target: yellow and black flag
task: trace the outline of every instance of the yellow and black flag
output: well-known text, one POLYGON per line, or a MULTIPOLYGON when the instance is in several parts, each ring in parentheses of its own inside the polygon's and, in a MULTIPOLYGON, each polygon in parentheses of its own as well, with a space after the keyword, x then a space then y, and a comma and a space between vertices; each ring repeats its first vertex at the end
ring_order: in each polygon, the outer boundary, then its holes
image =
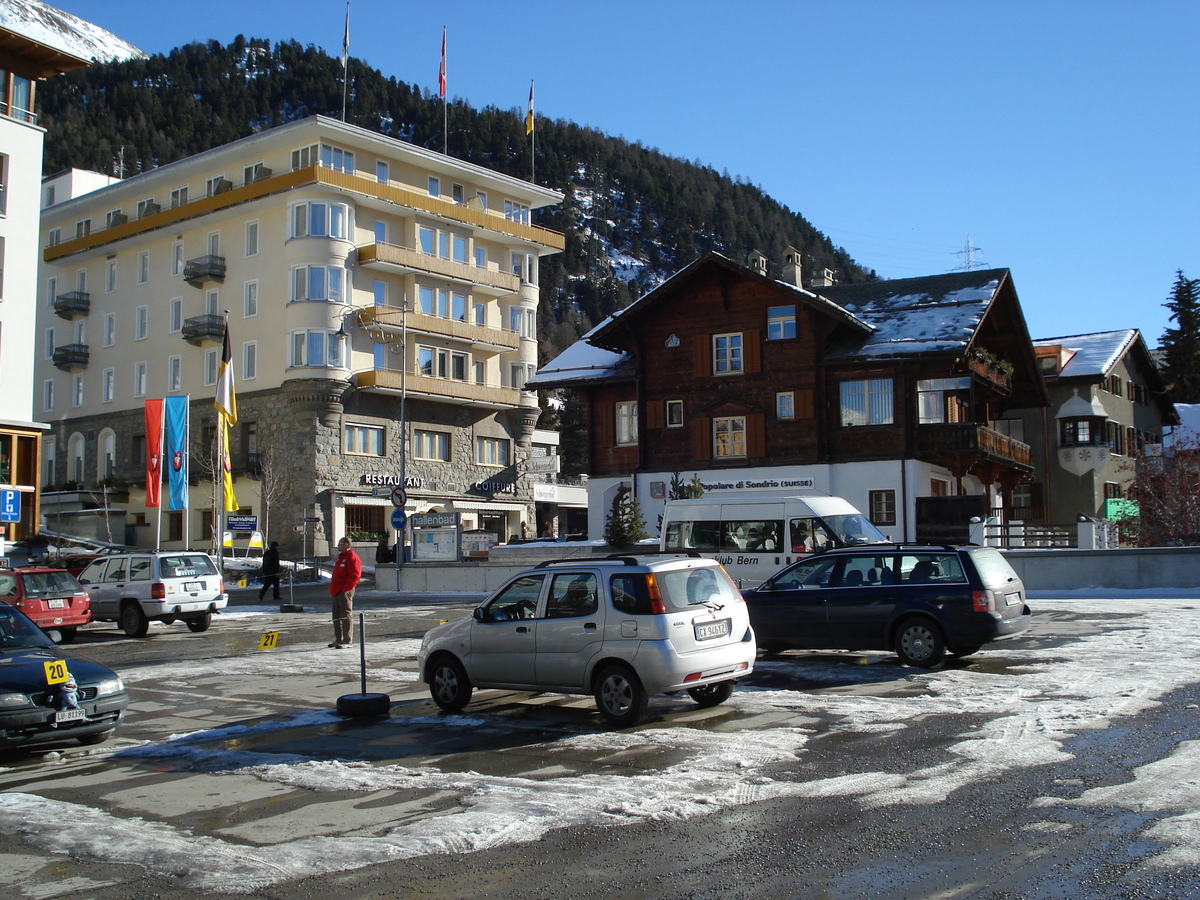
POLYGON ((220 440, 219 456, 223 486, 223 503, 225 511, 237 511, 239 507, 234 493, 229 448, 229 426, 237 422, 237 414, 232 355, 228 324, 226 320, 221 361, 219 367, 214 405, 219 412, 220 426, 219 442, 220 440))

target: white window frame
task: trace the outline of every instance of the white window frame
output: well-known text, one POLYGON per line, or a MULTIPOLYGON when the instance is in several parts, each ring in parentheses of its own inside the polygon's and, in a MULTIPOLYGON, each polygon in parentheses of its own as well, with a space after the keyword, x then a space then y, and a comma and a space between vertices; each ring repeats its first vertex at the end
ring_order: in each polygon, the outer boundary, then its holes
POLYGON ((84 404, 84 376, 81 374, 76 374, 72 376, 72 408, 81 408, 84 404))
POLYGON ((184 244, 182 240, 172 242, 171 255, 171 269, 170 274, 173 276, 182 276, 185 268, 185 263, 184 244))
POLYGON ((57 246, 61 241, 61 227, 56 227, 49 230, 47 241, 47 246, 50 247, 57 246))
POLYGON ((335 329, 300 329, 289 332, 289 367, 300 368, 345 368, 344 338, 339 336, 335 329), (319 351, 322 357, 320 361, 311 361, 312 351, 319 351))
POLYGON ((440 177, 430 175, 427 178, 427 192, 430 197, 440 198, 440 177))
POLYGON ((796 305, 783 305, 774 307, 769 307, 767 311, 767 340, 782 340, 795 338, 797 329, 796 312, 796 305))
POLYGON ((683 400, 666 400, 665 421, 666 427, 671 428, 679 428, 684 426, 683 400))
POLYGON ((204 386, 212 386, 216 384, 218 373, 219 356, 217 348, 206 348, 204 356, 204 386))
POLYGON ((142 285, 148 283, 150 266, 149 261, 149 250, 139 252, 138 257, 136 283, 142 285))
POLYGON ((746 458, 746 445, 747 441, 746 416, 713 417, 713 458, 718 460, 727 459, 746 458))
POLYGON ((103 347, 110 347, 114 345, 116 341, 116 312, 105 313, 103 319, 103 347))
POLYGON ((117 285, 117 261, 115 258, 106 260, 105 294, 109 294, 115 292, 117 285))
POLYGON ((451 462, 452 435, 446 432, 424 429, 414 429, 413 438, 413 458, 445 462, 451 462))
POLYGON ((636 445, 638 441, 638 413, 636 401, 617 401, 614 405, 614 437, 616 446, 625 446, 636 445))
POLYGON ((348 283, 348 270, 342 267, 327 265, 305 265, 292 268, 292 301, 310 301, 342 303, 348 283), (311 296, 310 292, 313 286, 313 277, 316 272, 321 272, 321 296, 311 296), (332 273, 338 273, 335 279, 332 273))
POLYGON ((169 312, 168 333, 180 333, 182 329, 183 319, 182 309, 183 301, 183 297, 174 297, 169 300, 169 312))
POLYGON ((389 162, 382 160, 376 160, 376 182, 382 184, 390 184, 390 175, 389 162))
POLYGON ((259 282, 255 279, 244 282, 243 301, 243 318, 252 318, 258 316, 258 294, 259 282))
POLYGON ((255 219, 246 223, 245 228, 245 238, 244 253, 246 258, 256 257, 259 252, 259 220, 255 219))
POLYGON ((714 375, 733 375, 742 374, 744 370, 744 351, 743 332, 714 334, 711 342, 712 364, 712 371, 714 375))
POLYGON ((43 411, 53 411, 55 398, 54 395, 54 379, 46 379, 43 383, 43 411))
POLYGON ((147 363, 144 361, 139 361, 134 363, 133 390, 133 397, 138 398, 145 397, 147 386, 147 363))
POLYGON ((101 403, 113 403, 115 394, 115 369, 111 367, 107 367, 102 370, 101 381, 101 403))
POLYGON ((840 427, 858 427, 870 425, 894 425, 894 383, 892 377, 871 379, 849 379, 841 381, 839 386, 840 408, 840 427))
POLYGON ((53 309, 57 294, 57 277, 51 276, 46 280, 47 306, 53 309))
POLYGON ((178 393, 182 388, 182 357, 179 355, 173 355, 168 357, 167 364, 167 385, 166 389, 168 393, 178 393))
POLYGON ((243 344, 242 355, 242 368, 241 381, 251 381, 256 379, 257 373, 257 341, 248 341, 243 344))
POLYGON ((170 208, 176 208, 187 203, 188 199, 189 186, 185 184, 177 187, 171 190, 169 204, 170 208))
POLYGON ((135 317, 134 340, 146 340, 148 336, 148 312, 149 308, 146 304, 135 307, 135 317))
POLYGON ((53 358, 54 352, 56 348, 56 336, 54 327, 50 327, 44 330, 43 358, 48 360, 53 358))
POLYGON ((312 237, 345 240, 349 231, 350 209, 348 204, 325 201, 304 201, 292 204, 289 208, 289 239, 312 237))
POLYGON ((776 418, 780 420, 791 420, 795 419, 795 397, 794 392, 776 392, 776 418))

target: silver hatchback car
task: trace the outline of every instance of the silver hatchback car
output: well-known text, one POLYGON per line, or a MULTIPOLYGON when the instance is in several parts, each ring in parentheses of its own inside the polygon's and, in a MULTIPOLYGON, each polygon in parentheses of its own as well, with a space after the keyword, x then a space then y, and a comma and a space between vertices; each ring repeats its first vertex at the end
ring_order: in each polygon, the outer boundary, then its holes
POLYGON ((418 660, 419 670, 439 708, 455 712, 466 706, 475 687, 594 695, 600 714, 617 728, 632 725, 645 715, 649 695, 685 691, 701 706, 718 705, 731 695, 735 680, 752 672, 757 650, 745 603, 735 585, 718 562, 693 556, 623 557, 550 561, 523 572, 495 591, 472 615, 431 629, 424 637, 418 660))

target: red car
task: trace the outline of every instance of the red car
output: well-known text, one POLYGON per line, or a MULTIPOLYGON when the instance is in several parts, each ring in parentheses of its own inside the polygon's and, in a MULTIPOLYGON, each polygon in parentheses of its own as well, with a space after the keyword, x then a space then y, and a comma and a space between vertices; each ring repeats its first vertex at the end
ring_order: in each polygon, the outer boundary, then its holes
POLYGON ((91 621, 92 617, 88 594, 75 578, 64 569, 31 566, 12 569, 0 569, 0 601, 19 609, 41 629, 60 643, 71 643, 75 639, 78 627, 91 621))

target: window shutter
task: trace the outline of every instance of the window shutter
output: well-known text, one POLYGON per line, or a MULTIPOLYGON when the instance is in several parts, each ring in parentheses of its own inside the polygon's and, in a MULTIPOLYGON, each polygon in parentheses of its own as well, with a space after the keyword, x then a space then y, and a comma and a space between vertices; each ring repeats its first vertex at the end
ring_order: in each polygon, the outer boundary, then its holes
POLYGON ((753 414, 746 417, 747 439, 746 451, 748 458, 762 458, 766 456, 765 435, 765 416, 761 414, 753 414))
POLYGON ((712 352, 712 337, 707 334, 695 335, 693 352, 694 358, 694 375, 698 378, 704 378, 712 375, 713 369, 711 356, 712 352))
POLYGON ((710 460, 712 451, 711 442, 711 418, 697 418, 692 421, 693 453, 693 461, 701 462, 710 460))
POLYGON ((761 371, 761 357, 760 330, 752 329, 743 332, 743 350, 744 356, 743 360, 745 373, 756 373, 761 371))
POLYGON ((810 419, 815 417, 814 396, 814 389, 802 389, 794 392, 794 415, 796 419, 810 419))
POLYGON ((653 402, 646 405, 646 427, 649 429, 660 429, 665 427, 665 401, 653 402))
POLYGON ((615 402, 598 403, 598 420, 599 430, 597 447, 610 447, 615 445, 615 402))

